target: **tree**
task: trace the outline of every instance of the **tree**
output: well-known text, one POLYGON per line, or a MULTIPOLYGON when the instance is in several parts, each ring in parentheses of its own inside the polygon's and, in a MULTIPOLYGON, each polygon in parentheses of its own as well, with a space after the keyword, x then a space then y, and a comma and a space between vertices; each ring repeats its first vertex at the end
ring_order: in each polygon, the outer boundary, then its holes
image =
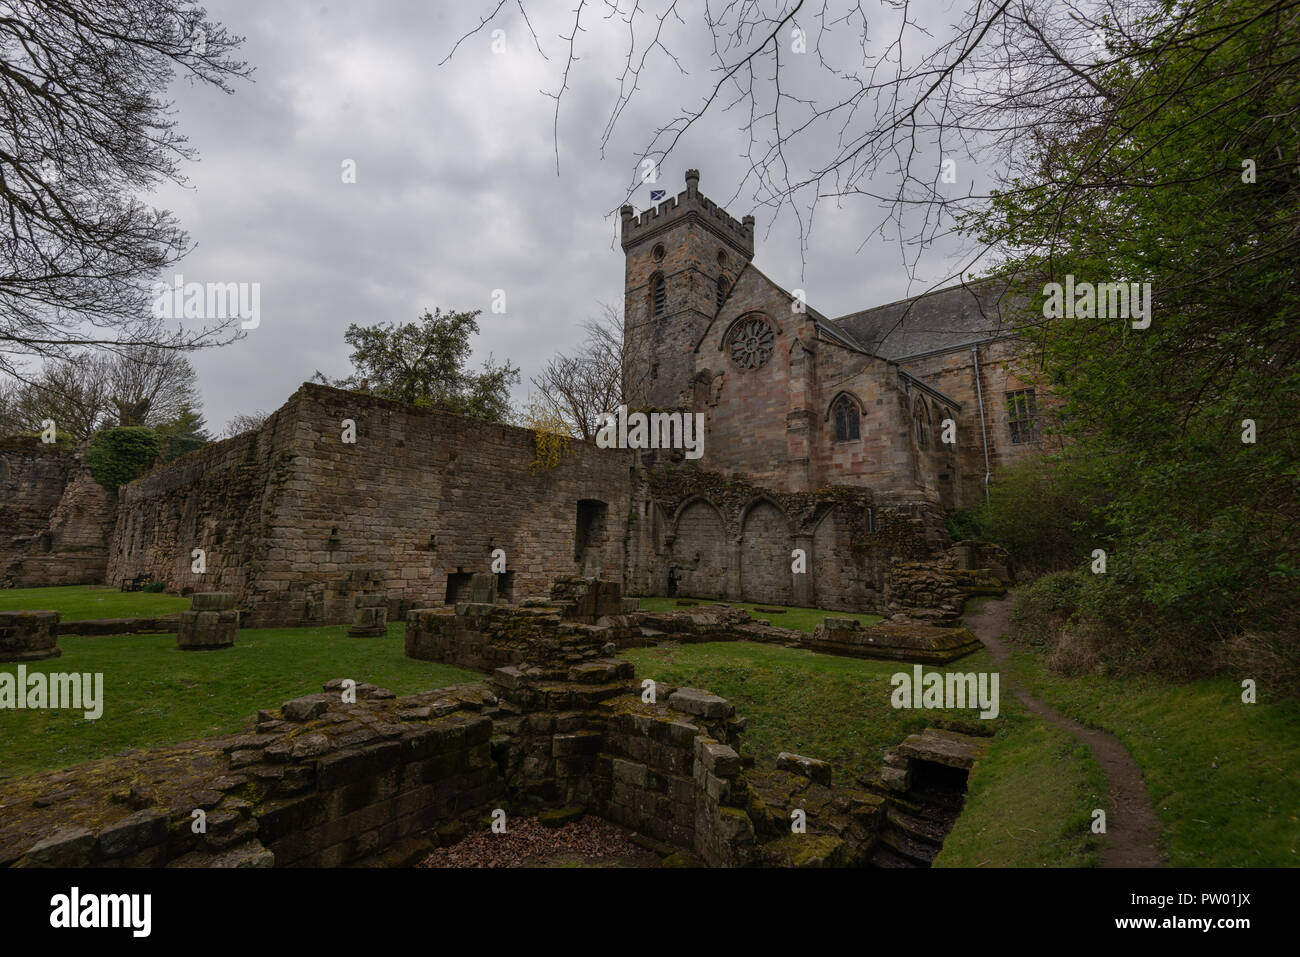
POLYGON ((69 357, 47 361, 29 381, 11 380, 7 389, 8 405, 4 431, 12 433, 33 433, 41 431, 44 420, 53 420, 58 430, 84 440, 113 421, 109 376, 114 356, 84 352, 69 357))
MULTIPOLYGON (((1205 20, 1220 0, 1078 0, 969 0, 949 18, 924 17, 909 0, 887 0, 868 9, 858 0, 708 4, 701 18, 684 16, 675 2, 594 4, 584 0, 556 15, 534 3, 481 0, 463 6, 467 25, 441 62, 461 53, 470 37, 503 26, 508 36, 529 36, 555 78, 543 95, 553 101, 556 168, 559 173, 559 117, 564 99, 581 83, 585 49, 614 50, 622 68, 609 100, 600 141, 602 155, 613 146, 618 127, 637 118, 638 92, 674 90, 682 105, 643 135, 638 133, 625 196, 610 209, 611 218, 683 148, 695 126, 734 124, 736 149, 745 164, 730 199, 749 193, 757 211, 791 215, 806 241, 822 202, 870 204, 881 212, 872 232, 895 240, 909 269, 936 242, 949 236, 962 215, 985 208, 994 188, 1014 192, 1032 148, 1043 135, 1113 120, 1122 104, 1159 112, 1160 96, 1113 81, 1118 71, 1139 71, 1169 51, 1238 50, 1241 35, 1265 23, 1278 35, 1279 56, 1265 63, 1238 57, 1233 68, 1244 89, 1293 59, 1297 0, 1261 0, 1237 19, 1205 20), (559 50, 548 53, 540 40, 558 26, 559 50)), ((988 251, 980 246, 938 283, 963 277, 988 251)), ((582 96, 605 94, 605 77, 582 96)), ((1065 181, 1054 184, 1062 190, 1095 186, 1065 181)), ((1294 121, 1290 107, 1276 118, 1281 125, 1294 121)), ((1230 99, 1233 83, 1220 88, 1220 103, 1230 99)), ((1097 159, 1116 142, 1107 139, 1095 154, 1097 159)), ((1196 83, 1215 83, 1203 70, 1196 83)))
POLYGON ((241 434, 259 429, 269 416, 267 412, 260 410, 250 413, 243 413, 237 414, 230 419, 222 433, 220 438, 230 438, 241 434))
POLYGON ((113 354, 88 350, 45 361, 36 374, 25 381, 13 380, 8 392, 8 419, 11 431, 38 432, 44 419, 53 419, 58 429, 82 440, 111 425, 126 427, 147 426, 167 435, 205 441, 196 374, 185 355, 159 347, 141 345, 113 354))
POLYGON ((418 322, 399 325, 390 323, 371 326, 349 325, 344 340, 354 348, 350 358, 354 368, 353 376, 331 381, 318 371, 315 378, 322 383, 428 407, 434 407, 492 421, 503 421, 510 415, 509 389, 519 381, 519 370, 507 361, 498 367, 490 355, 478 374, 465 368, 470 354, 469 335, 479 332, 477 317, 481 311, 444 313, 437 307, 433 313, 426 311, 418 322))
POLYGON ((0 371, 18 374, 23 356, 65 357, 82 346, 158 345, 177 350, 229 342, 236 318, 213 320, 201 329, 169 331, 151 319, 151 281, 185 255, 191 244, 170 213, 147 206, 135 197, 165 180, 184 182, 178 166, 196 155, 176 129, 170 102, 159 99, 176 73, 230 92, 227 80, 248 75, 247 66, 229 56, 242 41, 182 0, 13 0, 0 20, 0 263, 0 371))
POLYGON ((640 374, 646 363, 628 363, 621 314, 613 307, 605 304, 602 317, 585 321, 586 338, 580 351, 574 356, 556 355, 531 382, 535 390, 533 401, 536 405, 532 419, 545 421, 549 428, 561 428, 569 434, 587 440, 593 439, 599 429, 599 418, 603 413, 615 411, 624 401, 624 374, 640 374))
POLYGON ((1001 194, 965 226, 996 250, 1027 303, 1021 331, 1037 345, 1044 371, 1060 398, 1077 446, 1062 468, 1084 476, 1104 503, 1091 511, 1104 518, 1114 543, 1106 576, 1085 575, 1084 599, 1105 592, 1092 606, 1108 608, 1122 629, 1177 634, 1177 648, 1200 650, 1247 626, 1293 634, 1300 558, 1300 286, 1295 269, 1296 237, 1300 232, 1300 173, 1295 161, 1300 48, 1295 9, 1264 0, 1222 0, 1216 5, 1186 4, 1144 26, 1144 53, 1122 37, 1111 46, 1120 61, 1098 80, 1109 100, 1084 126, 1042 133, 1017 188, 1001 194), (1076 297, 1068 311, 1050 306, 1047 284, 1070 276, 1075 284, 1136 283, 1150 289, 1149 313, 1116 316, 1100 295, 1092 308, 1076 297), (1218 36, 1222 43, 1198 44, 1185 39, 1218 36))
POLYGON ((201 404, 197 386, 197 375, 187 357, 182 353, 156 345, 143 344, 124 348, 109 366, 109 393, 121 427, 142 426, 157 428, 197 409, 201 404))

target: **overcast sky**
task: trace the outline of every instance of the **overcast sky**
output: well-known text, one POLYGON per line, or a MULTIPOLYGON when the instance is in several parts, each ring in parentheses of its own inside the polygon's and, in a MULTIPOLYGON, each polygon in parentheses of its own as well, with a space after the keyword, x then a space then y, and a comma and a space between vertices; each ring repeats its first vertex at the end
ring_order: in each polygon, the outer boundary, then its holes
MULTIPOLYGON (((550 354, 577 346, 582 321, 599 313, 601 303, 622 304, 623 258, 617 243, 616 210, 653 128, 699 96, 709 78, 702 68, 684 77, 660 54, 601 157, 601 135, 618 91, 619 33, 590 13, 559 119, 559 176, 552 136, 553 102, 538 91, 557 89, 573 14, 571 2, 528 7, 548 60, 541 57, 516 12, 492 25, 505 30, 505 52, 493 53, 491 27, 465 41, 449 64, 437 65, 494 2, 299 2, 295 0, 209 0, 208 15, 247 40, 238 54, 255 69, 252 82, 236 82, 233 96, 180 82, 173 91, 180 126, 201 158, 185 167, 189 188, 161 190, 152 201, 173 210, 198 246, 180 269, 187 281, 261 283, 261 325, 239 343, 195 355, 209 429, 218 433, 234 413, 275 409, 318 369, 332 377, 348 373, 347 324, 415 320, 426 308, 483 309, 473 360, 509 358, 523 370, 517 401, 550 354), (490 312, 493 289, 505 290, 507 314, 490 312), (357 183, 342 182, 343 161, 356 161, 357 183)), ((834 317, 921 291, 906 275, 897 245, 868 237, 881 212, 865 203, 820 206, 801 278, 798 222, 754 208, 750 194, 728 202, 746 172, 739 116, 709 115, 682 138, 654 186, 675 195, 689 166, 701 169, 701 191, 739 217, 754 211, 758 217, 756 265, 783 286, 805 288, 810 305, 834 317)), ((685 60, 706 65, 707 33, 699 23, 673 25, 685 60)), ((927 281, 942 277, 953 264, 935 255, 922 261, 927 281)), ((632 198, 638 212, 651 204, 646 184, 632 198)), ((936 22, 948 22, 956 12, 940 3, 936 22)))

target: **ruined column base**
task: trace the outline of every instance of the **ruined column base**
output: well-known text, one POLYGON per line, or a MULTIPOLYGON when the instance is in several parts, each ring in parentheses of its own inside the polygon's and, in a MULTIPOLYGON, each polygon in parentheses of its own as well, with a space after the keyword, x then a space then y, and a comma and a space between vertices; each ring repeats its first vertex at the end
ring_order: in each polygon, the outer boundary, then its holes
POLYGON ((362 595, 357 597, 354 620, 347 633, 351 637, 383 637, 387 635, 387 597, 382 595, 362 595))
POLYGON ((238 632, 239 612, 234 608, 235 596, 230 593, 197 593, 193 597, 190 609, 179 614, 177 645, 180 650, 207 650, 233 647, 238 632))

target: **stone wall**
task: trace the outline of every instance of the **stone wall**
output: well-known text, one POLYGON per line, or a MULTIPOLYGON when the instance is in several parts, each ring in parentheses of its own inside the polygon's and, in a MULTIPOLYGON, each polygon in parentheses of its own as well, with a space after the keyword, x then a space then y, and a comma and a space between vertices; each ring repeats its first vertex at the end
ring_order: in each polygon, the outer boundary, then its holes
POLYGON ((494 808, 522 814, 548 807, 595 813, 629 826, 662 852, 711 866, 805 863, 864 864, 883 813, 884 799, 853 788, 832 788, 825 764, 816 804, 802 794, 810 782, 780 770, 755 775, 768 791, 749 783, 745 769, 753 764, 733 747, 743 725, 728 702, 706 692, 660 686, 667 702, 645 703, 637 693, 631 662, 592 660, 568 669, 532 665, 500 667, 487 685, 471 685, 400 697, 365 683, 355 685, 355 703, 348 702, 342 678, 326 683, 323 691, 260 713, 253 732, 89 762, 66 770, 0 781, 0 866, 153 866, 251 867, 413 863, 438 844, 455 842, 471 827, 487 827, 494 808), (808 833, 787 841, 791 808, 810 807, 808 833), (787 783, 780 796, 769 788, 773 774, 787 783))
POLYGON ((113 580, 145 573, 168 580, 171 591, 218 590, 237 593, 246 627, 350 622, 357 593, 385 594, 390 617, 403 617, 407 610, 455 601, 457 583, 491 569, 493 550, 504 549, 507 569, 497 585, 505 597, 544 596, 553 577, 581 572, 622 577, 632 455, 575 442, 557 468, 536 470, 533 432, 306 383, 259 431, 209 446, 126 487, 122 492, 109 572, 113 580), (604 527, 584 552, 579 543, 579 502, 604 504, 604 527), (205 549, 208 569, 201 576, 190 571, 192 548, 205 549), (355 429, 355 442, 343 441, 349 420, 355 429))
POLYGON ((93 761, 68 769, 0 783, 7 811, 0 825, 0 866, 193 866, 216 867, 335 866, 353 863, 431 829, 457 826, 491 810, 504 790, 490 758, 491 720, 483 711, 496 700, 485 686, 467 686, 400 698, 370 685, 358 685, 355 704, 344 702, 341 680, 328 683, 323 693, 289 701, 277 712, 261 712, 254 732, 93 761))
POLYGON ((108 540, 113 521, 113 499, 91 476, 85 461, 84 447, 76 449, 41 442, 38 438, 17 437, 0 440, 0 587, 23 587, 85 584, 103 581, 107 562, 108 540))
POLYGON ((283 487, 291 478, 294 456, 292 447, 297 409, 292 401, 266 420, 260 429, 208 445, 166 465, 158 467, 119 490, 117 514, 110 546, 107 581, 113 585, 143 574, 167 583, 167 591, 187 595, 197 591, 230 591, 246 602, 251 596, 253 584, 268 565, 268 545, 283 487), (203 550, 204 572, 194 572, 194 549, 203 550))
POLYGON ((889 569, 897 562, 934 559, 941 553, 947 539, 940 507, 933 503, 891 500, 862 487, 830 487, 808 492, 781 492, 751 484, 745 479, 683 465, 647 469, 638 492, 647 507, 633 510, 637 518, 630 531, 628 590, 641 594, 752 601, 867 612, 886 612, 889 569), (796 548, 804 550, 806 573, 794 573, 792 554, 796 548))

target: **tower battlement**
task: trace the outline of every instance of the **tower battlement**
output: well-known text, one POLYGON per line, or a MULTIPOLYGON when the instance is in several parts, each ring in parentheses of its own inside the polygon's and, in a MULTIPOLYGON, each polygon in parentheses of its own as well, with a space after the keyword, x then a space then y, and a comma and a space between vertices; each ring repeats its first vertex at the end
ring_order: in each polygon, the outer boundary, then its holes
POLYGON ((698 192, 699 171, 691 169, 686 172, 686 190, 636 215, 633 206, 625 205, 621 208, 621 244, 624 251, 692 217, 748 258, 752 258, 754 249, 754 218, 751 214, 738 221, 719 206, 698 192))

